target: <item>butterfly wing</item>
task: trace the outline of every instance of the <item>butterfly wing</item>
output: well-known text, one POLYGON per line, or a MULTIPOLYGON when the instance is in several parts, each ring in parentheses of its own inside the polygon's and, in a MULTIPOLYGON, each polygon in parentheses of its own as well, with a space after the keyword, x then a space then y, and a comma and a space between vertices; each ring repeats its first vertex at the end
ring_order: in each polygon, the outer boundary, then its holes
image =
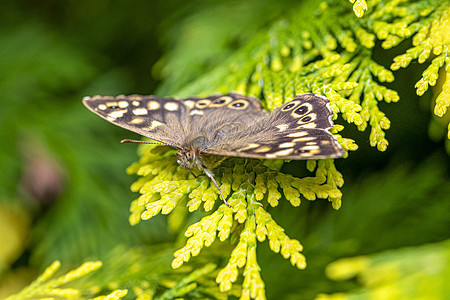
POLYGON ((153 96, 143 96, 137 95, 125 96, 121 95, 116 97, 104 96, 84 97, 83 102, 86 107, 104 119, 116 125, 163 143, 180 149, 185 133, 181 121, 186 114, 187 108, 182 101, 172 98, 161 98, 153 96))
POLYGON ((257 118, 267 115, 262 109, 259 99, 243 96, 236 93, 230 93, 225 95, 215 95, 205 98, 190 97, 185 99, 165 98, 153 96, 142 96, 138 95, 110 97, 104 96, 84 97, 83 102, 86 107, 101 117, 116 125, 176 148, 181 149, 190 146, 189 142, 203 136, 207 141, 211 139, 211 133, 218 135, 224 134, 230 130, 257 118))
POLYGON ((217 138, 209 149, 204 149, 203 153, 219 155, 255 158, 265 158, 306 159, 336 158, 342 156, 344 152, 337 141, 328 130, 333 126, 331 110, 329 106, 329 100, 325 97, 313 94, 296 95, 293 101, 287 103, 252 123, 246 123, 244 127, 228 132, 226 136, 217 138))

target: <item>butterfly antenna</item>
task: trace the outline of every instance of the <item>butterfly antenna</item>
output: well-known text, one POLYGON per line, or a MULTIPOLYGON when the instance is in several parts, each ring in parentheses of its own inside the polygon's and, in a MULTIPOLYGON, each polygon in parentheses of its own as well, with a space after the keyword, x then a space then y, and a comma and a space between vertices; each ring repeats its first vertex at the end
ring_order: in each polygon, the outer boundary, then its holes
POLYGON ((221 196, 223 201, 224 201, 225 205, 231 208, 231 205, 227 203, 227 202, 220 188, 214 178, 214 177, 213 173, 209 170, 205 168, 204 167, 204 171, 206 175, 210 178, 218 190, 221 196))
POLYGON ((133 143, 150 144, 156 144, 165 145, 164 143, 156 142, 151 142, 136 140, 129 139, 128 139, 121 140, 121 143, 133 143))
POLYGON ((138 140, 126 139, 122 140, 121 139, 121 143, 134 143, 147 144, 151 144, 164 145, 173 147, 177 149, 181 149, 180 147, 176 145, 171 143, 155 142, 150 142, 138 140))

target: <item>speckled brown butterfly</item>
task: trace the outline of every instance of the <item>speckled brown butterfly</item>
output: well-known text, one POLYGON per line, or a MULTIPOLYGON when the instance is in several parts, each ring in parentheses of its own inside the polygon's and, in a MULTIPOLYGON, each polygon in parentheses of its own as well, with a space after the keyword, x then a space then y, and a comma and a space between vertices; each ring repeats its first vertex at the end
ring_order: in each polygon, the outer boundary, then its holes
MULTIPOLYGON (((202 171, 211 178, 221 195, 223 200, 227 204, 210 170, 225 156, 267 159, 312 159, 335 158, 342 156, 344 152, 329 130, 333 125, 331 112, 328 99, 322 96, 310 93, 296 96, 293 100, 268 113, 264 111, 258 99, 234 93, 223 95, 215 95, 205 98, 190 97, 185 99, 165 98, 137 95, 112 97, 104 96, 86 97, 82 99, 86 107, 108 121, 119 126, 178 149, 177 162, 183 167, 191 171, 195 169, 202 171)), ((123 140, 128 142, 133 140, 123 140)))

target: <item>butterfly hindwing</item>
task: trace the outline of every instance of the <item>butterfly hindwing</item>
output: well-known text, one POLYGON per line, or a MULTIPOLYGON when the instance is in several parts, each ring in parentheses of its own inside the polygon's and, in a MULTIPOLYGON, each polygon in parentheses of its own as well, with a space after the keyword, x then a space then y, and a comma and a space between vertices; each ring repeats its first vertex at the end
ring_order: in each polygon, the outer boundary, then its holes
POLYGON ((229 133, 225 139, 218 141, 209 149, 204 149, 205 153, 220 155, 256 158, 275 158, 298 159, 321 158, 333 158, 340 157, 344 153, 337 141, 328 130, 333 126, 332 113, 329 107, 329 100, 324 97, 313 94, 297 95, 293 100, 277 108, 265 117, 241 130, 229 133))

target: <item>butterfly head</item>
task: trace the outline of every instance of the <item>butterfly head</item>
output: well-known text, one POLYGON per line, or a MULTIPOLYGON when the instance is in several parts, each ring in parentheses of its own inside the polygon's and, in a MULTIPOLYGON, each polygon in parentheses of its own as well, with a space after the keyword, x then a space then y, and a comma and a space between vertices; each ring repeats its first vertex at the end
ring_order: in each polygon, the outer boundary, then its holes
POLYGON ((205 169, 204 168, 199 151, 194 149, 195 148, 190 148, 186 149, 182 149, 178 152, 176 153, 177 159, 177 163, 182 167, 190 171, 194 169, 201 170, 205 169))

